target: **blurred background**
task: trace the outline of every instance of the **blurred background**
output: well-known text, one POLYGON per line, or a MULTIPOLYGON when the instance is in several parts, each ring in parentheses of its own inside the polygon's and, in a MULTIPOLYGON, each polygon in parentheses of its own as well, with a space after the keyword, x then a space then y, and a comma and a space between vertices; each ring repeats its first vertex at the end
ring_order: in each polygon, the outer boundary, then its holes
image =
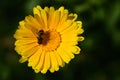
POLYGON ((120 20, 120 1, 118 0, 1 0, 0 3, 0 80, 120 80, 120 58, 119 53, 120 55, 120 24, 119 26, 120 20), (78 15, 78 20, 81 20, 83 23, 83 27, 85 31, 84 34, 81 34, 85 37, 84 41, 79 43, 79 45, 82 50, 81 49, 81 54, 77 55, 75 55, 76 57, 67 64, 57 72, 51 73, 49 71, 45 74, 37 73, 39 74, 33 73, 35 72, 31 69, 32 68, 27 66, 27 62, 23 63, 24 64, 19 63, 19 59, 20 57, 14 50, 14 43, 15 39, 13 38, 13 34, 14 34, 18 26, 18 22, 22 20, 28 15, 33 15, 32 10, 32 8, 39 4, 43 8, 46 6, 53 6, 57 9, 61 6, 63 6, 73 13, 77 13, 78 15))

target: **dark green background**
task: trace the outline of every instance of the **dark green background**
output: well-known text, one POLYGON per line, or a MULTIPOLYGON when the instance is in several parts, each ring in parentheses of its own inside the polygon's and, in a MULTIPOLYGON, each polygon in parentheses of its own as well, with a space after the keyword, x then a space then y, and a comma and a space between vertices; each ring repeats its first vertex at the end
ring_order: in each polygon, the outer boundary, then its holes
POLYGON ((118 0, 0 0, 0 80, 120 80, 120 55, 119 57, 120 51, 120 1, 118 0), (49 71, 45 74, 38 73, 38 74, 34 73, 34 72, 31 68, 27 67, 27 62, 22 64, 18 62, 20 57, 14 50, 14 43, 15 39, 13 37, 13 33, 14 35, 16 28, 17 30, 18 23, 19 21, 24 19, 24 17, 28 15, 32 15, 32 8, 38 4, 42 6, 42 8, 46 6, 53 6, 56 8, 60 8, 58 7, 63 6, 66 8, 71 12, 79 14, 78 15, 78 20, 81 20, 83 23, 83 27, 85 31, 83 35, 85 38, 85 40, 79 44, 79 45, 82 50, 80 55, 76 55, 76 57, 68 64, 67 64, 62 68, 58 71, 54 73, 50 73, 49 71))

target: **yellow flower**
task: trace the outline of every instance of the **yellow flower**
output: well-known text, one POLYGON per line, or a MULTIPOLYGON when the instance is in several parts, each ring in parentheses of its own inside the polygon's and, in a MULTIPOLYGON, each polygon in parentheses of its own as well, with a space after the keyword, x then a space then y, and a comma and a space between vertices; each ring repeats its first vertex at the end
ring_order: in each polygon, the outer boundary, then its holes
POLYGON ((77 14, 72 14, 74 13, 69 14, 67 9, 64 9, 64 7, 60 7, 59 9, 55 10, 54 7, 49 7, 51 8, 45 7, 43 10, 39 5, 33 8, 33 10, 34 16, 28 15, 30 16, 26 16, 24 20, 20 21, 19 24, 18 28, 14 35, 14 37, 16 40, 15 45, 15 49, 18 53, 18 54, 22 56, 20 60, 21 63, 28 61, 28 66, 32 67, 36 73, 40 72, 42 73, 46 73, 48 69, 51 72, 58 71, 61 65, 61 67, 63 67, 65 63, 69 63, 70 60, 74 58, 74 54, 78 54, 80 53, 80 49, 77 45, 79 40, 80 41, 82 41, 85 39, 79 34, 82 34, 84 30, 82 28, 82 22, 80 21, 75 21, 77 17, 77 14))

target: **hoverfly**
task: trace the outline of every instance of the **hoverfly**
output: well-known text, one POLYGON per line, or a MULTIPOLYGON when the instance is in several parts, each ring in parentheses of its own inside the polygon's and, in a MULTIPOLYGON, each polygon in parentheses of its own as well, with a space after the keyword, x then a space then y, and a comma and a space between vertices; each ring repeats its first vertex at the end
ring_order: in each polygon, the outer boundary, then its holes
POLYGON ((41 29, 38 33, 38 43, 41 44, 43 39, 42 36, 44 33, 43 29, 42 31, 41 29))

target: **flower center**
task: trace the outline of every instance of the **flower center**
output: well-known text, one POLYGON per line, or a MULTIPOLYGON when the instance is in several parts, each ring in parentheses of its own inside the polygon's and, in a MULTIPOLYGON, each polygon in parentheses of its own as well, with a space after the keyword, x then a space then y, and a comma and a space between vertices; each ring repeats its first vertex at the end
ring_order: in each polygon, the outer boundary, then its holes
POLYGON ((42 32, 44 31, 39 31, 39 34, 38 43, 41 44, 43 49, 47 51, 51 51, 55 50, 59 47, 61 39, 61 37, 59 33, 55 31, 50 31, 42 32), (41 34, 40 35, 40 33, 41 33, 41 34))

